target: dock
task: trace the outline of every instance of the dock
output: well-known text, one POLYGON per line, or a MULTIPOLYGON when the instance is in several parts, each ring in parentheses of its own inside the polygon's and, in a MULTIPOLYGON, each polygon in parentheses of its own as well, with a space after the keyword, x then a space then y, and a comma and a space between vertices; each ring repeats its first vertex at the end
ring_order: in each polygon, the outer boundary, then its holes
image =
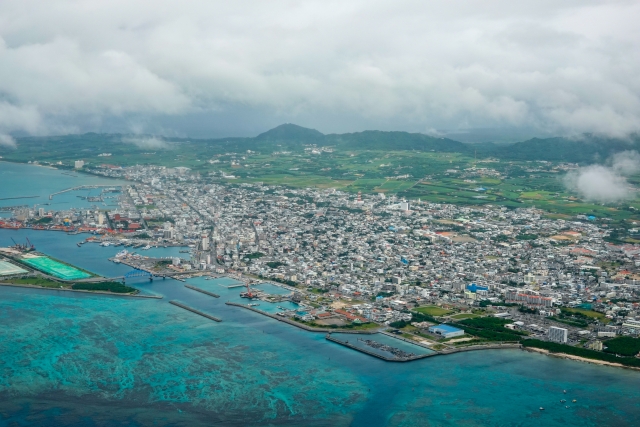
POLYGON ((274 315, 247 305, 237 303, 229 302, 229 301, 224 304, 231 306, 241 307, 263 315, 279 321, 299 328, 305 330, 309 332, 321 332, 325 333, 338 332, 348 334, 355 334, 370 335, 374 334, 378 332, 377 330, 369 331, 371 330, 362 330, 358 331, 348 330, 342 330, 323 328, 317 328, 308 326, 285 317, 274 315))
POLYGON ((330 333, 325 336, 325 339, 369 355, 383 360, 389 362, 408 362, 438 355, 439 353, 435 352, 427 354, 419 355, 408 358, 396 358, 398 357, 391 358, 374 352, 363 348, 358 347, 347 342, 343 341, 337 339, 332 337, 330 333))
POLYGON ((66 192, 80 190, 85 189, 89 189, 114 187, 114 186, 115 185, 112 184, 108 185, 83 185, 69 188, 53 193, 49 195, 49 200, 52 200, 55 195, 58 195, 66 192))
POLYGON ((222 319, 216 317, 202 312, 187 306, 181 303, 174 300, 172 300, 168 302, 173 305, 177 306, 186 310, 204 317, 217 322, 222 322, 222 319))
POLYGON ((220 295, 207 291, 197 287, 191 285, 185 284, 184 286, 187 288, 191 289, 204 294, 211 296, 215 298, 219 298, 221 296, 220 295))

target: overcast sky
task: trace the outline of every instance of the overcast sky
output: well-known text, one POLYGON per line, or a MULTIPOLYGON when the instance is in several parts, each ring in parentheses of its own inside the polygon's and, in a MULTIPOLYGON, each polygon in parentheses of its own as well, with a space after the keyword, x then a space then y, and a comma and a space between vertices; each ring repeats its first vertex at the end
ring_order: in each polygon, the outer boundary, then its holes
POLYGON ((54 134, 90 131, 149 133, 188 136, 251 136, 282 123, 291 122, 329 133, 379 129, 433 133, 443 129, 497 128, 530 130, 542 134, 568 134, 597 132, 621 136, 640 130, 640 1, 541 0, 369 1, 350 0, 260 1, 2 0, 0 4, 0 133, 54 134))

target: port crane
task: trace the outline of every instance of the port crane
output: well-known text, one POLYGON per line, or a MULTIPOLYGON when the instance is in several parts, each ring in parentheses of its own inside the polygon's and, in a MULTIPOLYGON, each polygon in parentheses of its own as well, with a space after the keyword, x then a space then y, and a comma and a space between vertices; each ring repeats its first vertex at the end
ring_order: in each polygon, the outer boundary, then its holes
POLYGON ((21 244, 17 243, 11 236, 11 240, 12 240, 14 244, 13 248, 20 251, 25 251, 25 252, 29 251, 33 251, 35 250, 35 246, 30 242, 28 238, 26 239, 27 243, 25 244, 21 244))
POLYGON ((244 298, 253 299, 257 299, 258 297, 256 294, 252 293, 248 282, 246 284, 247 291, 245 292, 240 293, 240 297, 244 298))

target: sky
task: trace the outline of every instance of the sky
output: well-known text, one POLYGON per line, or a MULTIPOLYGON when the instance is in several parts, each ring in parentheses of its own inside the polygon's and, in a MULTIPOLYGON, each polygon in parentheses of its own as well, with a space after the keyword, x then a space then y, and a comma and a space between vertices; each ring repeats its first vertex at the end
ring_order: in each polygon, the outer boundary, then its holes
POLYGON ((448 1, 408 0, 202 1, 70 0, 1 0, 0 5, 0 144, 11 144, 11 135, 41 135, 86 132, 118 132, 197 137, 252 136, 283 123, 294 123, 332 134, 372 129, 464 135, 470 128, 542 135, 576 135, 587 132, 623 137, 640 130, 640 1, 543 0, 464 0, 448 1))

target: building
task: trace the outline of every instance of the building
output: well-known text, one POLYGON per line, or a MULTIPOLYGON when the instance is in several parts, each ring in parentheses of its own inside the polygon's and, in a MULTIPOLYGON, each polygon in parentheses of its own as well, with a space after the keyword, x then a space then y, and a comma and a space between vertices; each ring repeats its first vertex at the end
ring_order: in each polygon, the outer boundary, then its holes
POLYGON ((439 335, 443 336, 445 338, 450 338, 464 335, 464 330, 459 329, 445 324, 440 325, 432 326, 428 328, 429 332, 439 335))
POLYGON ((38 211, 38 216, 40 217, 44 217, 45 215, 45 209, 43 208, 39 208, 38 211))
POLYGON ((163 238, 165 239, 172 240, 174 237, 174 229, 170 228, 169 229, 165 229, 163 232, 163 238))
POLYGON ((76 160, 74 163, 74 168, 77 169, 82 169, 84 165, 84 161, 82 160, 76 160))
POLYGON ((208 236, 204 235, 203 234, 201 241, 201 249, 202 251, 206 251, 209 250, 209 240, 208 236))
POLYGON ((567 342, 568 334, 568 330, 564 328, 562 328, 551 326, 548 333, 549 339, 551 342, 565 343, 567 342))
POLYGON ((547 307, 552 307, 553 303, 553 299, 549 297, 544 297, 540 296, 537 292, 533 291, 527 290, 520 292, 516 290, 508 290, 506 294, 506 303, 515 303, 528 306, 547 307))

